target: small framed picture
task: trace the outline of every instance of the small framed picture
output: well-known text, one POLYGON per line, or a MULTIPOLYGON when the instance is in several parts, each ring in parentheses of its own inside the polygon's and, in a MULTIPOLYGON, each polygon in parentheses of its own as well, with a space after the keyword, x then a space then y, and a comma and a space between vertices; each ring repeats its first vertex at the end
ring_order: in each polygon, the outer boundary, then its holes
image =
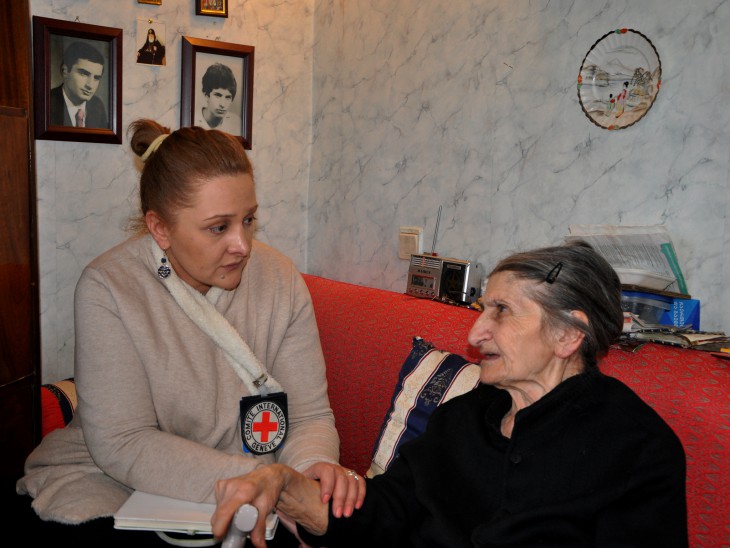
POLYGON ((162 5, 162 0, 137 0, 139 4, 162 5))
POLYGON ((33 16, 35 136, 38 139, 122 144, 122 29, 52 19, 33 16))
POLYGON ((218 129, 232 134, 240 138, 246 150, 252 148, 253 85, 254 73, 254 47, 250 46, 182 36, 182 45, 181 126, 199 126, 209 129, 218 129))
POLYGON ((196 4, 196 15, 202 15, 228 18, 228 0, 195 0, 196 4))
POLYGON ((139 64, 162 66, 166 65, 166 36, 165 25, 159 22, 155 22, 151 19, 137 19, 137 41, 140 47, 137 50, 136 62, 139 64))

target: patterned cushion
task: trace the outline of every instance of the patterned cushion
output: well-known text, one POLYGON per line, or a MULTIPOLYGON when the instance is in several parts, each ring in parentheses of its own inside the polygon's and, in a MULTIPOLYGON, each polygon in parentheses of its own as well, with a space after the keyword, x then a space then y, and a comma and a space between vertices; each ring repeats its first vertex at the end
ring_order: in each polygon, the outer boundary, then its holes
POLYGON ((64 427, 71 421, 77 405, 77 401, 74 378, 69 378, 55 383, 45 384, 41 386, 42 428, 42 436, 46 435, 55 429, 64 427))
POLYGON ((330 403, 336 418, 336 426, 341 439, 340 463, 364 476, 371 463, 371 455, 392 396, 404 358, 411 351, 413 338, 416 334, 433 343, 437 348, 475 360, 480 359, 477 351, 468 345, 468 332, 480 313, 475 310, 409 296, 401 293, 352 284, 312 275, 303 275, 312 297, 327 369, 330 403))
POLYGON ((479 383, 480 369, 479 365, 469 362, 461 356, 438 350, 430 343, 419 337, 414 337, 412 349, 401 369, 388 412, 383 422, 367 476, 372 477, 385 471, 397 456, 400 445, 416 437, 424 431, 430 415, 439 405, 476 387, 479 383))

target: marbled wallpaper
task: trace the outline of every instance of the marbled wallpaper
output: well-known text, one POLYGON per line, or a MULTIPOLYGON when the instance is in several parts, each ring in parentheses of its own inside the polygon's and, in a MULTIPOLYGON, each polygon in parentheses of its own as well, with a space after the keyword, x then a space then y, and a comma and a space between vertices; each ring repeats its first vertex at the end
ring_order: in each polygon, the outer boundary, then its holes
POLYGON ((309 190, 308 271, 329 277, 399 291, 405 290, 408 262, 397 258, 399 226, 424 226, 424 251, 431 251, 438 209, 442 208, 436 251, 442 255, 479 261, 487 272, 501 256, 513 251, 562 242, 570 224, 665 225, 671 235, 692 297, 702 300, 702 329, 730 329, 730 288, 727 281, 729 241, 727 221, 730 99, 730 3, 714 0, 703 0, 690 4, 676 0, 528 1, 373 0, 315 2, 314 129, 309 190), (582 60, 597 39, 620 27, 639 30, 654 43, 662 63, 662 85, 654 106, 637 124, 615 132, 593 124, 582 111, 577 94, 577 78, 582 60))
MULTIPOLYGON (((255 164, 260 208, 258 238, 290 255, 301 270, 359 284, 404 291, 408 262, 398 258, 398 227, 423 226, 425 251, 431 250, 438 207, 442 208, 436 252, 480 262, 486 270, 509 251, 561 242, 571 224, 665 225, 671 233, 692 296, 702 301, 702 328, 730 330, 730 290, 725 283, 730 235, 726 220, 730 155, 729 112, 730 4, 719 0, 571 1, 483 0, 308 0, 304 1, 230 0, 228 19, 195 15, 194 0, 162 0, 161 6, 143 5, 134 0, 115 1, 113 11, 108 0, 31 0, 32 15, 124 28, 123 128, 138 117, 153 117, 174 128, 180 120, 181 36, 190 36, 256 46, 252 160, 255 164), (608 31, 624 27, 639 30, 651 39, 662 61, 662 86, 653 108, 634 126, 613 132, 596 126, 582 113, 576 91, 577 72, 589 47, 608 31), (165 25, 168 54, 165 68, 135 64, 137 20, 151 19, 165 25)), ((124 224, 135 208, 137 172, 126 138, 122 145, 36 141, 40 248, 42 363, 44 383, 73 374, 73 290, 82 268, 96 255, 125 237, 124 224)))
POLYGON ((149 116, 174 129, 180 126, 182 36, 186 36, 254 46, 254 91, 251 159, 254 165, 259 205, 257 238, 277 247, 292 258, 300 269, 305 270, 308 179, 311 137, 313 1, 229 0, 229 18, 195 16, 195 0, 162 0, 161 5, 141 4, 134 0, 31 0, 31 14, 38 16, 123 29, 123 143, 119 145, 36 140, 40 269, 42 364, 42 380, 47 383, 73 374, 74 331, 73 326, 73 290, 82 270, 95 256, 129 236, 124 227, 138 206, 137 163, 126 136, 127 126, 136 119, 149 116), (158 30, 164 26, 167 59, 164 67, 136 64, 136 53, 144 41, 137 34, 137 24, 151 19, 158 30))

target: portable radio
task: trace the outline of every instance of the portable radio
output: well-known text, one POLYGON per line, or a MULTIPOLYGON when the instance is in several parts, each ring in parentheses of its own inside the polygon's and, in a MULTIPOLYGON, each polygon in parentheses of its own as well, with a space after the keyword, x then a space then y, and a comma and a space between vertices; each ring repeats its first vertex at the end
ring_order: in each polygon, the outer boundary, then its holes
POLYGON ((479 264, 470 261, 436 256, 432 254, 412 254, 409 267, 406 294, 416 297, 447 301, 451 300, 464 304, 470 304, 476 301, 480 294, 481 273, 479 264))

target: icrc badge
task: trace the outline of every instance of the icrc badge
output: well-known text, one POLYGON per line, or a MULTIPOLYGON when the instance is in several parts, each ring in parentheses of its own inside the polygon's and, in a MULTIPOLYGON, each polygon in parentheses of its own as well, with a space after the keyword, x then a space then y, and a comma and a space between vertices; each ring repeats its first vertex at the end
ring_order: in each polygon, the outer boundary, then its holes
POLYGON ((285 440, 288 430, 287 395, 283 391, 265 396, 254 396, 242 397, 240 402, 241 414, 241 431, 244 451, 258 455, 268 454, 277 450, 285 440))

